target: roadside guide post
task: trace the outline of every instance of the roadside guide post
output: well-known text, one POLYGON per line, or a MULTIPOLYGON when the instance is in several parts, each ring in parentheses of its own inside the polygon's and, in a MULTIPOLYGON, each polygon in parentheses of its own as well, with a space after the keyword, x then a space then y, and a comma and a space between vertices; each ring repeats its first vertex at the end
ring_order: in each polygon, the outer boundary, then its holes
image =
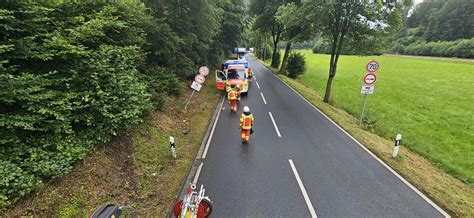
POLYGON ((175 141, 173 136, 170 136, 169 139, 170 143, 171 151, 173 158, 177 159, 175 158, 177 158, 176 152, 175 141))
POLYGON ((400 144, 402 136, 401 134, 397 134, 395 139, 395 143, 393 152, 392 157, 396 158, 394 157, 398 156, 399 151, 400 147, 400 144))
POLYGON ((380 66, 378 62, 374 60, 372 60, 367 63, 366 68, 367 72, 368 72, 364 77, 363 79, 364 83, 361 88, 361 94, 364 94, 364 99, 361 111, 360 122, 359 120, 359 125, 361 125, 363 121, 365 107, 367 99, 367 95, 369 94, 373 94, 375 89, 374 85, 377 79, 376 74, 375 74, 379 68, 379 66, 380 66))
POLYGON ((209 74, 209 69, 207 68, 208 67, 204 65, 200 67, 198 71, 200 73, 195 76, 195 80, 193 82, 190 87, 194 90, 193 91, 190 96, 186 101, 186 104, 184 109, 186 112, 187 107, 191 100, 191 99, 196 91, 200 91, 202 87, 202 85, 205 81, 205 77, 209 74))

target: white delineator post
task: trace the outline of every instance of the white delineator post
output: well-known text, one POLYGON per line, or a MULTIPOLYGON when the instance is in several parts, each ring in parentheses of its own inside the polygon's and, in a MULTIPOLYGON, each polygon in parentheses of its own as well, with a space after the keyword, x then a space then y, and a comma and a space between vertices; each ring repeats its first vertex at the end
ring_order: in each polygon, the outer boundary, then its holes
POLYGON ((398 155, 400 147, 400 144, 402 136, 401 134, 397 134, 396 136, 394 148, 392 156, 393 157, 399 156, 398 155))
POLYGON ((175 158, 177 158, 176 152, 175 141, 173 136, 170 136, 169 139, 170 143, 171 151, 173 158, 177 159, 175 158))

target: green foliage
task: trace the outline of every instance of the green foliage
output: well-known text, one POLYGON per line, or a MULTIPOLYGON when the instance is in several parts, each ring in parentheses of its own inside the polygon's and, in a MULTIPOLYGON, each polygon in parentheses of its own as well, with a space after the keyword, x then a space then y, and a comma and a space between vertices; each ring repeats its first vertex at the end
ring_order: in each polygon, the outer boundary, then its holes
MULTIPOLYGON (((340 54, 347 55, 379 55, 383 53, 383 51, 381 47, 368 49, 362 49, 357 46, 353 46, 355 45, 351 43, 345 43, 344 45, 343 43, 341 50, 340 49, 340 54)), ((315 54, 330 54, 331 52, 331 48, 329 43, 325 40, 318 40, 314 45, 314 47, 312 47, 312 52, 315 54)))
POLYGON ((286 75, 292 78, 296 78, 306 70, 306 64, 305 57, 303 54, 295 52, 291 52, 288 59, 288 63, 286 69, 286 75))
POLYGON ((0 160, 0 175, 2 176, 0 182, 0 187, 2 187, 0 190, 0 206, 6 206, 8 205, 22 196, 41 185, 41 181, 30 173, 26 172, 16 165, 8 161, 0 160))
POLYGON ((462 39, 454 41, 450 41, 428 42, 419 40, 413 43, 406 45, 399 43, 395 43, 389 51, 395 53, 414 55, 432 56, 449 57, 474 58, 474 38, 472 39, 462 39))
POLYGON ((403 54, 454 57, 472 57, 472 52, 468 51, 472 46, 472 40, 474 37, 474 22, 465 22, 474 19, 474 13, 473 15, 474 5, 471 0, 428 0, 417 5, 410 17, 406 19, 403 29, 392 39, 392 44, 389 50, 391 52, 403 54))
POLYGON ((309 39, 313 32, 313 28, 311 28, 311 21, 307 15, 307 12, 304 7, 293 2, 285 5, 280 6, 277 11, 275 15, 277 22, 282 25, 284 29, 283 34, 285 40, 287 45, 286 46, 285 51, 280 69, 280 72, 285 72, 287 63, 288 55, 290 51, 292 42, 295 42, 309 39))
POLYGON ((255 15, 255 20, 253 24, 253 29, 261 32, 265 34, 269 34, 271 36, 272 44, 272 59, 271 66, 277 68, 279 67, 280 63, 280 58, 275 55, 279 55, 278 46, 285 28, 281 23, 277 21, 276 14, 279 7, 287 3, 294 2, 299 2, 301 1, 289 0, 291 1, 269 0, 264 1, 258 0, 252 0, 250 3, 250 14, 255 15))
POLYGON ((300 50, 303 49, 312 49, 315 45, 315 40, 307 40, 305 41, 297 42, 292 44, 292 49, 300 50))
POLYGON ((469 0, 429 0, 421 3, 416 7, 412 15, 407 19, 406 28, 420 28, 421 38, 430 41, 453 41, 459 39, 469 39, 474 37, 474 23, 465 21, 474 20, 474 15, 472 12, 474 9, 474 4, 469 0))
POLYGON ((350 47, 361 53, 369 53, 378 50, 385 45, 382 40, 395 33, 399 28, 401 24, 401 15, 403 10, 403 6, 397 2, 365 1, 312 1, 307 8, 314 20, 314 25, 321 34, 322 38, 328 42, 330 48, 329 53, 331 54, 330 59, 329 76, 323 101, 328 104, 330 97, 332 82, 335 77, 339 56, 344 50, 344 45, 350 44, 350 47))
MULTIPOLYGON (((16 172, 15 182, 6 181, 0 185, 2 204, 7 204, 19 198, 38 186, 43 179, 56 177, 69 173, 74 162, 85 157, 92 145, 107 141, 111 136, 119 134, 140 121, 143 114, 151 109, 150 96, 146 91, 146 86, 138 78, 139 72, 137 67, 145 60, 140 47, 145 43, 145 32, 133 25, 131 20, 117 12, 121 6, 77 3, 54 5, 11 3, 3 6, 15 16, 5 21, 9 26, 3 34, 1 55, 3 72, 0 76, 1 80, 0 101, 3 106, 0 110, 0 129, 2 133, 0 137, 1 152, 0 159, 8 167, 2 173, 2 178, 9 178, 5 173, 16 172), (81 15, 68 12, 72 6, 94 7, 94 12, 81 15)), ((145 8, 135 8, 136 13, 145 8)))
POLYGON ((141 77, 142 81, 147 85, 148 93, 151 93, 151 98, 154 103, 155 108, 162 109, 165 103, 165 97, 168 95, 179 95, 181 92, 181 86, 179 81, 177 77, 166 69, 158 66, 154 66, 149 68, 142 73, 141 77))
POLYGON ((197 66, 212 60, 216 61, 239 40, 241 29, 233 24, 241 19, 242 7, 236 4, 192 0, 181 2, 145 2, 151 9, 136 1, 123 1, 110 3, 89 1, 56 3, 36 2, 0 2, 0 111, 0 206, 6 206, 38 187, 46 180, 68 174, 75 162, 84 158, 94 145, 108 141, 111 137, 122 134, 141 121, 144 116, 152 110, 162 108, 168 95, 179 95, 182 89, 179 78, 185 78, 196 73, 197 66), (227 35, 234 28, 239 29, 227 35), (232 36, 232 40, 225 41, 232 36))

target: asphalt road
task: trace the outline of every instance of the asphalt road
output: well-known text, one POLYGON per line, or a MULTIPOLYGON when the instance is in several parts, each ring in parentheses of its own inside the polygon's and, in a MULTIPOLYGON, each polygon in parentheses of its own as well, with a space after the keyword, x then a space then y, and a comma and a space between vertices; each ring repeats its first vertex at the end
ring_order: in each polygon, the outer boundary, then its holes
POLYGON ((228 104, 224 103, 225 110, 220 113, 198 180, 198 188, 202 183, 215 204, 212 217, 309 217, 316 215, 320 217, 442 217, 443 214, 417 193, 346 134, 282 82, 253 57, 247 57, 257 79, 252 82, 248 96, 243 97, 237 114, 230 113, 228 104), (255 116, 254 132, 248 145, 242 145, 238 125, 239 116, 244 105, 248 105, 255 116))

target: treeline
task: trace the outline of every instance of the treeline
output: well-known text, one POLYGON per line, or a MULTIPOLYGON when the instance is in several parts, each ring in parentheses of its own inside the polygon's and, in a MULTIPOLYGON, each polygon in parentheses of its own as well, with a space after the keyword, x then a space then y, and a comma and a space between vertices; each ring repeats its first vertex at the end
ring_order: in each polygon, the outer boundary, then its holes
POLYGON ((474 21, 474 3, 470 0, 425 0, 408 13, 412 13, 405 19, 404 25, 398 34, 393 37, 393 44, 389 50, 389 52, 414 55, 441 56, 453 57, 474 58, 474 21))
POLYGON ((279 68, 279 72, 294 78, 305 71, 305 60, 303 56, 291 52, 292 46, 297 45, 305 48, 312 40, 317 43, 314 52, 329 53, 329 74, 323 101, 328 103, 330 98, 332 83, 335 76, 340 55, 349 53, 366 54, 375 54, 386 46, 385 39, 389 38, 400 29, 402 21, 402 12, 410 5, 410 1, 312 1, 290 0, 286 1, 272 0, 252 0, 250 4, 250 12, 253 17, 253 23, 252 28, 256 33, 248 39, 253 42, 257 57, 267 59, 271 56, 271 67, 279 68), (279 45, 282 41, 286 46, 280 63, 280 56, 279 45))
POLYGON ((164 106, 166 95, 178 95, 182 89, 180 81, 194 75, 198 66, 205 64, 211 65, 222 59, 239 40, 241 31, 243 4, 239 1, 182 0, 178 1, 148 1, 140 2, 131 0, 112 3, 89 1, 73 1, 65 3, 36 2, 0 2, 0 197, 0 207, 7 206, 33 190, 38 188, 47 180, 68 174, 75 162, 84 158, 94 145, 108 141, 112 137, 123 133, 139 122, 150 112, 164 106))

